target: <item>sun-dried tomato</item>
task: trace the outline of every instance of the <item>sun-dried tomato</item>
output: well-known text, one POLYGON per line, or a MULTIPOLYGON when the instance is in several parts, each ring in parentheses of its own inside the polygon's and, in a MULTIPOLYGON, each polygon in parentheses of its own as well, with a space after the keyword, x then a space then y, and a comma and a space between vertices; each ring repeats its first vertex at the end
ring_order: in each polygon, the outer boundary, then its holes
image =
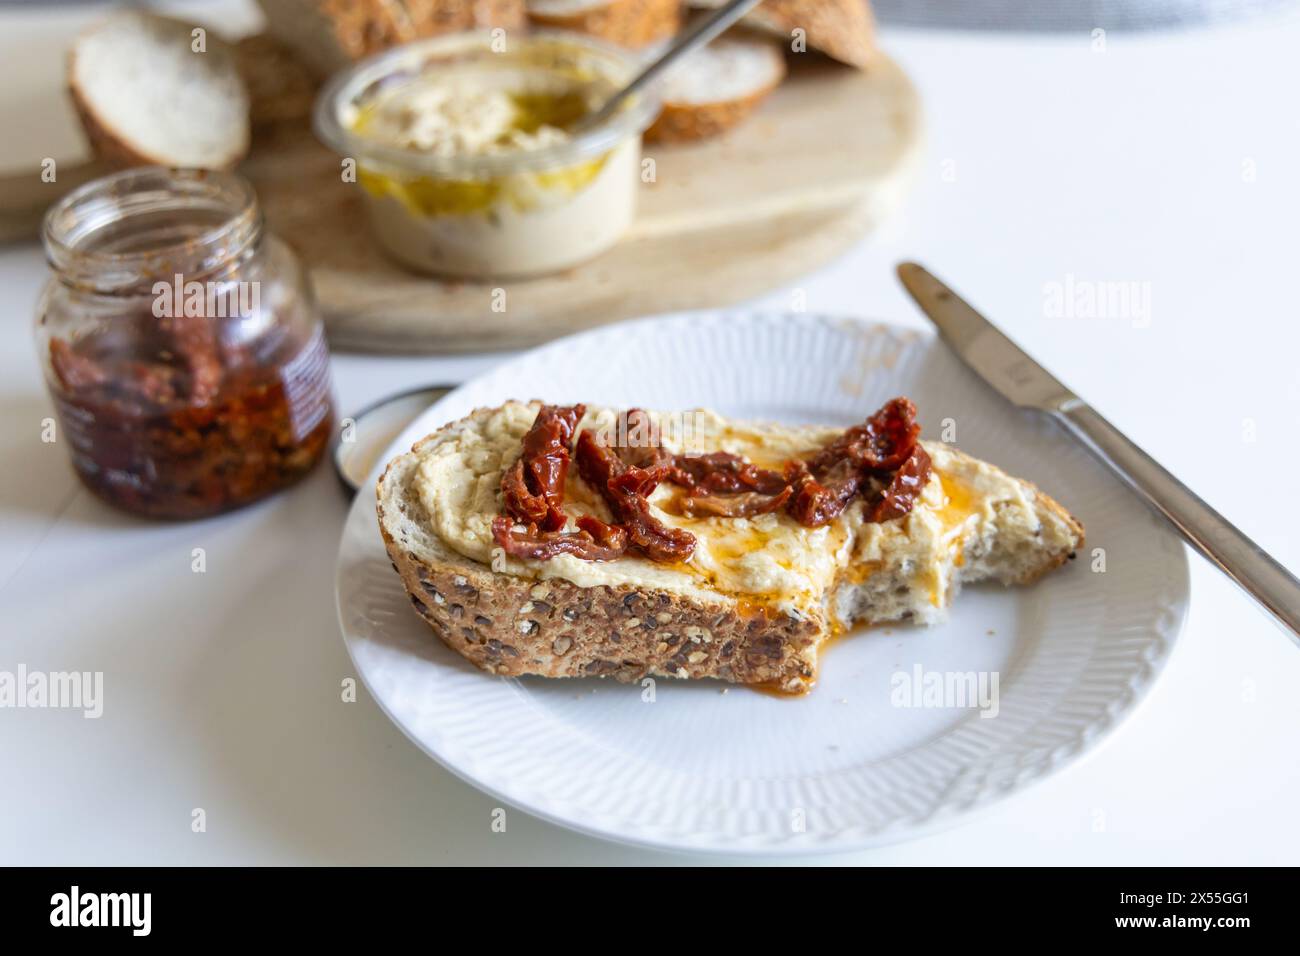
POLYGON ((910 454, 922 430, 917 422, 915 405, 903 396, 889 401, 862 424, 849 428, 838 438, 815 456, 810 463, 814 476, 823 473, 840 460, 847 459, 873 471, 892 471, 900 467, 910 454))
POLYGON ((71 340, 53 336, 48 344, 51 393, 71 446, 74 467, 84 483, 98 496, 121 508, 144 515, 169 518, 199 517, 241 506, 300 479, 319 460, 328 445, 333 426, 326 351, 323 336, 286 335, 264 346, 257 359, 223 364, 208 319, 199 317, 178 325, 147 313, 118 315, 114 322, 71 340))
POLYGON ((759 492, 770 495, 779 494, 787 484, 780 473, 757 467, 740 456, 721 451, 703 455, 675 455, 663 447, 660 430, 648 412, 635 408, 620 414, 611 446, 620 461, 631 467, 644 469, 654 474, 659 482, 667 481, 688 488, 696 495, 733 494, 744 492, 759 492))
POLYGON ((616 549, 620 552, 625 551, 628 543, 626 530, 617 524, 609 524, 593 516, 585 515, 577 518, 575 522, 581 531, 590 535, 599 545, 612 551, 616 549))
POLYGON ((870 520, 874 522, 882 522, 905 516, 911 511, 929 481, 932 470, 931 457, 918 442, 914 447, 909 457, 894 474, 890 482, 872 508, 870 520))
POLYGON ((662 446, 660 429, 648 413, 638 408, 634 408, 619 414, 610 446, 624 463, 630 466, 645 468, 668 463, 672 456, 662 446))
POLYGON ((200 405, 206 404, 214 400, 220 392, 224 370, 218 350, 216 324, 206 316, 180 315, 158 319, 159 328, 171 341, 172 350, 183 362, 189 374, 188 396, 191 402, 200 405))
POLYGON ((574 431, 586 408, 581 404, 568 407, 545 405, 540 408, 532 425, 522 440, 522 452, 519 458, 503 475, 501 484, 505 512, 519 524, 535 525, 545 532, 560 531, 567 521, 563 510, 564 492, 574 431))
POLYGON ((788 513, 804 526, 816 528, 828 524, 840 515, 859 493, 865 480, 862 470, 850 461, 842 458, 829 468, 820 480, 814 477, 805 461, 792 461, 785 472, 794 491, 787 506, 788 513))
POLYGON ((514 523, 508 516, 500 515, 493 519, 492 530, 495 541, 512 557, 533 560, 547 560, 561 554, 569 554, 584 560, 595 561, 615 560, 627 551, 627 531, 616 525, 609 525, 591 516, 584 516, 577 519, 579 530, 575 532, 539 531, 534 524, 523 531, 514 530, 514 523))
POLYGON ((867 512, 869 521, 889 521, 910 513, 933 472, 930 458, 918 441, 920 431, 913 402, 902 397, 889 401, 863 423, 848 429, 811 458, 790 460, 782 472, 761 468, 739 455, 721 451, 703 455, 673 455, 662 447, 652 418, 639 408, 621 415, 613 445, 591 429, 578 434, 573 452, 582 478, 605 499, 618 523, 610 525, 591 517, 578 518, 579 532, 564 532, 563 483, 573 431, 584 407, 565 409, 545 406, 525 439, 525 452, 501 481, 509 513, 493 522, 494 536, 511 556, 542 559, 566 552, 588 560, 608 560, 630 551, 660 562, 682 561, 693 553, 696 541, 691 532, 663 524, 651 511, 649 497, 663 481, 687 488, 680 502, 681 513, 690 517, 752 517, 784 510, 801 524, 816 528, 835 520, 860 495, 878 489, 867 512), (544 466, 540 473, 528 467, 534 460, 544 466), (542 487, 557 491, 548 497, 542 487))
POLYGON ((690 476, 693 494, 700 495, 757 492, 768 495, 779 494, 788 483, 782 474, 756 466, 740 456, 722 451, 698 456, 677 456, 674 460, 675 466, 690 476))
POLYGON ((652 514, 646 494, 639 493, 648 487, 651 491, 659 480, 652 470, 629 468, 596 433, 589 429, 578 434, 575 455, 581 476, 605 499, 617 521, 625 527, 632 547, 652 560, 660 562, 683 561, 693 553, 696 538, 687 531, 667 526, 652 514))
POLYGON ((648 498, 661 483, 672 480, 676 472, 674 466, 663 464, 646 467, 627 467, 609 480, 611 487, 615 490, 648 498))
POLYGON ((102 386, 109 382, 111 376, 102 363, 74 349, 68 341, 59 338, 51 339, 49 346, 51 366, 61 386, 69 391, 81 391, 102 386))
POLYGON ((687 496, 681 500, 681 512, 689 517, 754 517, 779 511, 793 494, 794 489, 788 485, 775 495, 753 492, 724 495, 687 496))
POLYGON ((787 469, 787 477, 796 488, 787 510, 798 521, 808 527, 819 527, 837 518, 868 485, 872 475, 883 478, 911 463, 912 470, 900 478, 897 490, 892 482, 877 508, 873 508, 870 520, 879 521, 902 516, 909 511, 929 475, 929 459, 917 442, 920 431, 914 404, 904 396, 888 402, 861 425, 851 427, 807 462, 792 463, 787 469), (913 463, 917 450, 924 458, 923 475, 919 458, 913 463), (913 490, 910 483, 918 478, 921 486, 913 490))

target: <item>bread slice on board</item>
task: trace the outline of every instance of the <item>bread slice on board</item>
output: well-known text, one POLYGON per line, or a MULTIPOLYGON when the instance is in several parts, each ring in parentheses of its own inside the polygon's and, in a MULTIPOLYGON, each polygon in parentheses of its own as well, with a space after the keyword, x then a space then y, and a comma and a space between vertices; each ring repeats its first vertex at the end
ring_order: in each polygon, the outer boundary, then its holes
POLYGON ((526 22, 524 0, 257 0, 265 15, 267 33, 294 51, 317 75, 323 78, 354 61, 402 43, 429 36, 498 26, 509 30, 522 29, 526 22))
POLYGON ((786 74, 785 60, 778 48, 767 39, 743 34, 727 34, 673 66, 662 83, 662 111, 646 133, 647 141, 669 143, 695 141, 719 135, 744 120, 779 84, 786 74))
POLYGON ((682 20, 682 3, 678 0, 527 0, 528 18, 539 27, 584 33, 614 44, 630 48, 639 48, 672 36, 679 30, 682 20))
MULTIPOLYGON (((788 49, 801 37, 807 46, 839 61, 860 68, 870 66, 875 48, 874 16, 866 0, 766 0, 742 18, 743 24, 783 37, 788 49)), ((690 6, 705 9, 721 6, 725 0, 690 0, 690 6)))
MULTIPOLYGON (((941 443, 923 442, 935 470, 910 514, 890 521, 867 522, 861 499, 824 528, 808 529, 783 512, 748 518, 685 518, 673 503, 674 489, 661 485, 650 497, 653 513, 670 525, 691 530, 698 541, 689 562, 665 565, 629 556, 599 563, 563 555, 543 561, 509 559, 490 535, 490 522, 502 510, 501 476, 519 458, 521 443, 537 415, 539 404, 511 402, 446 425, 391 462, 377 485, 377 519, 389 556, 419 614, 448 646, 491 674, 556 677, 607 676, 630 682, 647 675, 773 685, 794 694, 807 689, 816 678, 819 646, 853 623, 909 620, 938 623, 963 584, 985 580, 1025 585, 1068 560, 1083 543, 1083 526, 1044 492, 941 443)), ((758 464, 816 453, 841 433, 838 429, 735 422, 704 411, 693 413, 692 442, 673 451, 731 450, 758 464)), ((601 500, 571 468, 566 484, 566 511, 610 519, 601 500)), ((618 421, 616 411, 589 407, 577 429, 604 429, 618 421)), ((650 412, 667 436, 668 417, 650 412)))
POLYGON ((249 98, 229 46, 207 29, 196 39, 193 25, 169 18, 135 11, 116 14, 76 37, 68 55, 68 84, 73 104, 96 154, 111 165, 124 166, 155 164, 210 169, 230 168, 246 155, 249 145, 249 98))

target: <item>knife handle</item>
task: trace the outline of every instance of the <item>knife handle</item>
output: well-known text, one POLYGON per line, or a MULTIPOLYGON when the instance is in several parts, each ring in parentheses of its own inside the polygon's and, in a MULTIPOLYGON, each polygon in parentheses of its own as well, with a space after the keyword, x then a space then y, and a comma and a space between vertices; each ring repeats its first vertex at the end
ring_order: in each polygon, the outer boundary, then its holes
POLYGON ((1071 403, 1051 413, 1053 418, 1080 441, 1155 510, 1168 519, 1191 545, 1237 583, 1290 632, 1289 636, 1300 646, 1300 582, 1279 563, 1085 403, 1071 403))

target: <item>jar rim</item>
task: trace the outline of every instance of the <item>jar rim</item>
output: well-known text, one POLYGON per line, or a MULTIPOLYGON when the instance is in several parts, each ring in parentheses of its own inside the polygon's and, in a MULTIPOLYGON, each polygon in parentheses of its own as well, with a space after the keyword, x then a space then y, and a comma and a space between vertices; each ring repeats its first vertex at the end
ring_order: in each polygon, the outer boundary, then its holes
POLYGON ((252 185, 242 177, 229 172, 156 166, 132 168, 93 180, 65 195, 47 211, 41 232, 48 262, 60 278, 112 292, 163 275, 183 274, 196 277, 219 269, 261 238, 262 214, 252 185), (124 251, 97 247, 116 233, 118 239, 130 239, 132 221, 173 212, 180 219, 187 213, 206 213, 214 225, 199 224, 190 232, 133 244, 124 251))
MULTIPOLYGON (((537 149, 498 154, 441 156, 384 144, 352 131, 342 117, 344 110, 380 90, 397 75, 417 75, 437 66, 440 58, 478 52, 510 57, 511 53, 492 53, 492 32, 479 30, 430 37, 402 45, 367 58, 331 78, 319 95, 314 110, 314 127, 318 138, 337 153, 413 175, 432 175, 444 178, 470 179, 570 165, 614 148, 629 137, 641 135, 659 111, 659 99, 651 92, 642 93, 607 121, 563 142, 537 149)), ((627 51, 585 35, 559 30, 535 30, 510 42, 553 55, 566 50, 578 55, 618 87, 634 78, 638 61, 627 51)))

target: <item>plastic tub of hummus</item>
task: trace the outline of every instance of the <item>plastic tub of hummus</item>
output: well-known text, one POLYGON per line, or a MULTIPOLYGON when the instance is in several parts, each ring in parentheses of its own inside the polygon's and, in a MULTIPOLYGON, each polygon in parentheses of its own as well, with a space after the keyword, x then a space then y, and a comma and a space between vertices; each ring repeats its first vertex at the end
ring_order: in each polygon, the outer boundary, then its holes
POLYGON ((468 33, 437 37, 396 48, 360 63, 330 81, 316 104, 315 125, 321 140, 344 157, 353 159, 374 231, 384 248, 401 263, 420 272, 471 278, 521 277, 561 270, 591 258, 615 244, 633 220, 640 179, 640 136, 658 110, 658 102, 646 96, 633 102, 608 123, 577 133, 573 125, 633 77, 639 65, 632 55, 577 35, 546 31, 522 36, 468 33))

